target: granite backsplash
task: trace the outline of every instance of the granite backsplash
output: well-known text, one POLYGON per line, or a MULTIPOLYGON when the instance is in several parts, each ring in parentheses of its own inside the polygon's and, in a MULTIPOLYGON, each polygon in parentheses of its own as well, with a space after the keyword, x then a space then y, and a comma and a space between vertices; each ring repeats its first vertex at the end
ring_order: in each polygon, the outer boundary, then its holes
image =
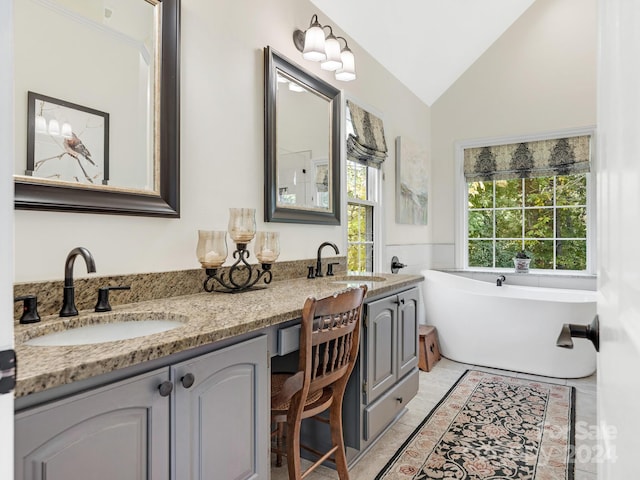
MULTIPOLYGON (((110 302, 112 306, 163 298, 187 295, 204 292, 203 283, 206 277, 204 268, 187 270, 153 273, 100 276, 93 276, 75 279, 75 299, 78 310, 94 309, 97 299, 98 288, 108 286, 131 286, 130 290, 118 290, 110 292, 110 302)), ((29 295, 37 295, 38 311, 41 317, 58 313, 61 307, 64 279, 52 281, 14 283, 14 297, 29 295)), ((310 265, 315 266, 316 259, 275 262, 272 267, 273 281, 287 280, 306 276, 310 265)), ((344 274, 346 270, 346 257, 328 257, 333 262, 339 262, 334 268, 334 274, 344 274)), ((23 311, 22 302, 16 302, 14 310, 14 319, 17 324, 23 311)), ((222 272, 230 267, 222 267, 222 272)))

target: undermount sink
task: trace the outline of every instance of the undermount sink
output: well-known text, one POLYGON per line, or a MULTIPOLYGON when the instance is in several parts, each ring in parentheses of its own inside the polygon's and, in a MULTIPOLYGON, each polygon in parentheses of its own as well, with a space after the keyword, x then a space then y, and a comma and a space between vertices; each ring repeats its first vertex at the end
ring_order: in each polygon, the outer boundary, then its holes
POLYGON ((387 278, 381 276, 369 275, 365 275, 361 274, 359 275, 352 275, 336 276, 332 281, 336 283, 344 283, 367 282, 380 282, 387 281, 387 278))
POLYGON ((61 330, 45 333, 44 327, 42 335, 36 332, 33 337, 25 341, 24 345, 35 346, 69 346, 93 344, 125 340, 165 332, 185 325, 187 318, 176 315, 168 315, 164 313, 145 313, 126 313, 87 317, 78 321, 76 325, 70 325, 61 330))

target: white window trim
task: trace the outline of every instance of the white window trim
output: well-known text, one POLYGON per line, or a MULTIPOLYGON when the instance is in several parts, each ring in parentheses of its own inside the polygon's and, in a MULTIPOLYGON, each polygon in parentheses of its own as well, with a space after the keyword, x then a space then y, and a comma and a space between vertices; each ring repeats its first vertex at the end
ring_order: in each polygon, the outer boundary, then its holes
POLYGON ((508 269, 469 267, 467 246, 468 234, 467 225, 468 221, 467 206, 468 201, 467 183, 464 176, 464 149, 470 148, 546 140, 571 136, 590 135, 591 168, 590 173, 587 177, 587 266, 585 272, 580 272, 565 270, 540 270, 539 273, 575 276, 578 272, 588 275, 596 275, 596 180, 595 176, 597 169, 595 125, 577 128, 551 131, 539 134, 486 138, 455 142, 455 210, 456 214, 455 229, 455 269, 481 271, 511 271, 508 269))
MULTIPOLYGON (((382 256, 384 242, 382 225, 384 220, 383 203, 383 191, 382 184, 385 176, 382 169, 369 168, 368 189, 368 197, 373 200, 350 200, 347 194, 347 174, 346 121, 341 121, 341 173, 341 199, 341 204, 342 232, 345 248, 345 257, 348 252, 348 225, 347 206, 348 202, 373 206, 373 233, 374 237, 373 262, 373 271, 383 271, 382 256)), ((341 98, 341 118, 346 120, 346 104, 347 100, 355 103, 378 117, 384 122, 384 115, 369 105, 343 91, 341 98)))

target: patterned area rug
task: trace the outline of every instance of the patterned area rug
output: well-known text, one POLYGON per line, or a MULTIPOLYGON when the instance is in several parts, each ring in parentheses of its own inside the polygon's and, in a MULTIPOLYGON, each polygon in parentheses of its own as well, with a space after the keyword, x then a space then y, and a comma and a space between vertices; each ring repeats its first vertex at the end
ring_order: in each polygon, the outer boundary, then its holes
POLYGON ((414 480, 437 479, 476 480, 573 480, 574 410, 575 389, 570 387, 471 370, 465 373, 431 412, 378 475, 375 480, 414 480))

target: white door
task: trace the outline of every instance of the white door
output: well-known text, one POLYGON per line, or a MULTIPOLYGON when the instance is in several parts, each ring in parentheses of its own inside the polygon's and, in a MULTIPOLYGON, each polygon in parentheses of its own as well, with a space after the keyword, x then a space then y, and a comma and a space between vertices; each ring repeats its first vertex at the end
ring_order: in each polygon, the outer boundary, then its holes
MULTIPOLYGON (((0 126, 0 351, 13 348, 13 178, 13 79, 13 60, 12 0, 0 0, 0 66, 0 126)), ((0 479, 13 479, 13 394, 0 395, 0 479)))
POLYGON ((599 23, 601 35, 598 87, 598 269, 601 348, 598 361, 598 419, 601 434, 598 476, 599 480, 618 480, 639 478, 638 453, 640 446, 640 376, 638 372, 640 365, 640 136, 640 2, 633 0, 599 0, 599 23))

